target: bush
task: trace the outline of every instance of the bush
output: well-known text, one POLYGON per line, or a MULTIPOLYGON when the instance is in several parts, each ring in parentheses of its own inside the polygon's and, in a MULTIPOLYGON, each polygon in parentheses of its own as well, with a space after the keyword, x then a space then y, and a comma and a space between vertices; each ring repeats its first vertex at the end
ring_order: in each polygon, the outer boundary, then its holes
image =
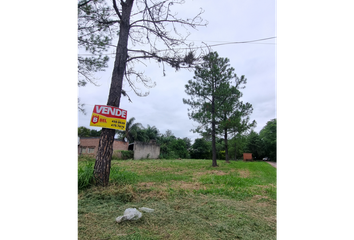
POLYGON ((225 159, 225 151, 219 151, 219 154, 218 159, 225 159))
POLYGON ((115 150, 112 156, 112 160, 123 160, 132 159, 134 156, 134 152, 130 150, 124 151, 126 150, 117 150, 116 152, 115 150))
POLYGON ((173 151, 169 151, 169 152, 164 154, 160 154, 159 158, 162 159, 168 159, 166 160, 172 159, 176 159, 181 158, 173 151))
POLYGON ((134 156, 134 152, 130 150, 126 150, 128 151, 121 151, 122 157, 122 159, 132 159, 134 156))

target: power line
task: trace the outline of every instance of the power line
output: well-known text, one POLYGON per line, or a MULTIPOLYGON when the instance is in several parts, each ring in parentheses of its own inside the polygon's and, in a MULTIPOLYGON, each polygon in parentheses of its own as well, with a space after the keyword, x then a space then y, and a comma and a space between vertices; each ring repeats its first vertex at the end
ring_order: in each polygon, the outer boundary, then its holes
MULTIPOLYGON (((227 45, 236 44, 263 44, 274 45, 277 43, 255 43, 258 42, 273 39, 277 38, 275 37, 271 37, 267 38, 252 40, 235 42, 226 42, 218 44, 203 46, 199 47, 183 48, 178 48, 174 50, 185 50, 194 49, 207 48, 211 47, 227 45)), ((105 55, 115 55, 115 53, 108 53, 106 54, 102 54, 105 55)), ((158 52, 166 51, 170 49, 165 49, 163 50, 158 50, 158 52)), ((94 54, 78 54, 81 55, 87 55, 85 56, 92 55, 96 55, 94 54)), ((199 41, 204 42, 201 40, 186 40, 189 41, 199 41)), ((224 42, 222 41, 213 41, 214 42, 224 42)), ((211 41, 209 41, 209 42, 213 42, 211 41)), ((113 46, 112 44, 111 46, 113 46)))

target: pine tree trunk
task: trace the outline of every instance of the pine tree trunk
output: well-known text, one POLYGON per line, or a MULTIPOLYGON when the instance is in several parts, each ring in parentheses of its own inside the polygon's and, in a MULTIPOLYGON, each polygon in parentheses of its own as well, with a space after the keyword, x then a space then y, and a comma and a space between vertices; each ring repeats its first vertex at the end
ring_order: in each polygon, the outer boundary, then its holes
POLYGON ((215 122, 213 122, 212 125, 212 165, 213 167, 217 167, 218 165, 217 166, 216 153, 216 147, 215 132, 215 122))
MULTIPOLYGON (((130 26, 130 17, 133 4, 134 0, 127 0, 126 2, 121 4, 122 8, 119 37, 118 44, 116 50, 115 61, 113 70, 111 83, 110 90, 108 98, 107 105, 117 107, 119 107, 120 103, 122 89, 123 79, 126 67, 126 63, 128 56, 127 51, 128 41, 130 26)), ((115 131, 114 129, 109 129, 103 128, 99 143, 94 170, 94 176, 97 183, 103 186, 107 186, 109 181, 112 154, 113 152, 113 146, 115 131)))
POLYGON ((230 163, 228 153, 228 148, 227 133, 227 129, 225 129, 224 139, 225 143, 225 157, 226 163, 230 163))
POLYGON ((99 145, 94 168, 94 176, 97 184, 98 184, 102 186, 107 186, 109 181, 110 170, 111 164, 111 159, 113 151, 113 146, 115 131, 116 130, 112 129, 103 128, 102 131, 99 143, 99 145))
POLYGON ((212 101, 212 165, 213 167, 217 167, 216 152, 216 147, 215 132, 215 111, 214 98, 212 97, 213 98, 212 101))

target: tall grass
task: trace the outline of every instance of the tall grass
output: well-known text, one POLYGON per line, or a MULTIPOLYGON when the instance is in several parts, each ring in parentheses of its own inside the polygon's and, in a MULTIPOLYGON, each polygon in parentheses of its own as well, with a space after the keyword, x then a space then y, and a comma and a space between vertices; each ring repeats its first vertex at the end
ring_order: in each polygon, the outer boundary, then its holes
MULTIPOLYGON (((80 164, 78 168, 78 189, 81 190, 91 187, 94 183, 94 177, 93 173, 94 169, 94 162, 86 161, 88 162, 82 163, 80 164)), ((138 176, 137 174, 133 172, 127 171, 124 169, 117 166, 112 166, 110 172, 110 183, 114 183, 120 185, 132 184, 137 182, 138 180, 138 176)))
POLYGON ((87 162, 83 165, 80 165, 78 168, 78 189, 81 190, 85 189, 91 186, 93 183, 94 176, 93 175, 93 162, 87 162))
POLYGON ((113 182, 120 185, 132 184, 137 182, 138 180, 138 176, 137 174, 133 172, 127 171, 124 169, 117 166, 112 166, 110 172, 110 182, 113 182))

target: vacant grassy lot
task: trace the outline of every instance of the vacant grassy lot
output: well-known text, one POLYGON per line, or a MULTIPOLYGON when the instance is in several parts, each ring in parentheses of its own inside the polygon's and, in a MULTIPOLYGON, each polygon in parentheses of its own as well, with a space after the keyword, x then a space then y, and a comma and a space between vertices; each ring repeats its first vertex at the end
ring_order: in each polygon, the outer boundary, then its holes
MULTIPOLYGON (((131 239, 235 239, 248 239, 253 240, 276 239, 276 169, 267 163, 263 162, 252 162, 232 161, 229 165, 219 159, 217 168, 211 167, 211 160, 127 160, 123 161, 112 161, 111 185, 106 188, 92 186, 78 192, 78 239, 131 239), (142 218, 136 221, 128 221, 117 224, 115 218, 122 215, 125 209, 132 208, 146 207, 154 209, 154 213, 143 213, 142 218)), ((89 171, 94 160, 79 160, 79 168, 86 166, 89 171)))

